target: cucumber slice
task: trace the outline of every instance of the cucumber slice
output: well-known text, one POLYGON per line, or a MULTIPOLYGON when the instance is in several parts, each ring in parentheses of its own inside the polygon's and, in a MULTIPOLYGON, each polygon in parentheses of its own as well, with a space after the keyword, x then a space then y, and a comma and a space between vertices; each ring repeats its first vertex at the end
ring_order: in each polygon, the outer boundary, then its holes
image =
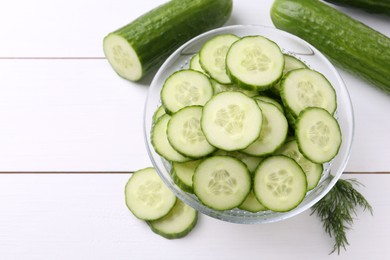
POLYGON ((289 211, 299 205, 306 195, 307 185, 306 176, 301 167, 292 159, 283 155, 276 155, 264 159, 260 164, 255 173, 254 180, 253 189, 257 199, 267 208, 274 211, 281 212, 289 211))
POLYGON ((226 57, 226 65, 228 74, 233 82, 246 89, 262 91, 269 88, 281 78, 284 65, 284 57, 278 45, 272 41, 262 36, 246 36, 235 42, 230 48, 226 57))
POLYGON ((283 104, 281 104, 276 100, 270 97, 262 95, 257 95, 253 97, 255 100, 259 100, 261 101, 270 103, 274 105, 283 113, 284 113, 284 109, 282 105, 283 104))
POLYGON ((193 176, 196 168, 200 163, 203 160, 191 160, 193 161, 183 162, 184 163, 172 162, 172 164, 171 173, 173 181, 183 190, 188 192, 193 193, 193 187, 192 189, 193 180, 193 176))
POLYGON ((205 74, 207 74, 203 69, 200 64, 199 59, 199 53, 195 54, 191 59, 189 64, 189 68, 193 70, 195 70, 201 72, 205 74))
MULTIPOLYGON (((284 56, 285 64, 282 75, 283 75, 282 78, 288 72, 292 70, 303 68, 307 68, 306 64, 302 62, 302 61, 295 57, 287 54, 283 54, 284 56)), ((280 81, 276 83, 272 89, 276 95, 277 94, 280 95, 280 81)))
POLYGON ((147 168, 134 172, 125 187, 125 196, 126 204, 129 209, 137 218, 149 221, 159 219, 167 215, 174 206, 176 202, 176 197, 165 185, 157 173, 154 168, 147 168))
POLYGON ((288 72, 282 80, 281 85, 281 97, 284 104, 291 112, 293 116, 297 117, 301 111, 307 107, 320 107, 325 109, 332 114, 335 112, 337 104, 336 101, 336 92, 328 80, 319 72, 309 69, 296 69, 288 72))
POLYGON ((253 99, 240 92, 222 92, 212 97, 206 104, 203 109, 201 124, 203 132, 210 144, 218 148, 228 151, 244 149, 245 148, 259 137, 262 123, 262 114, 260 109, 253 99))
POLYGON ((152 231, 168 239, 174 239, 181 238, 185 236, 193 230, 196 225, 198 217, 197 211, 184 203, 178 199, 177 199, 176 203, 171 211, 167 215, 160 219, 154 221, 150 221, 149 224, 152 231))
POLYGON ((164 107, 167 113, 171 114, 177 111, 186 106, 197 105, 204 105, 213 95, 213 89, 210 81, 208 77, 204 74, 198 71, 185 69, 176 72, 167 78, 161 91, 161 99, 164 107))
POLYGON ((301 112, 296 123, 296 134, 299 151, 309 160, 316 163, 324 163, 329 161, 334 158, 337 154, 341 145, 342 137, 339 125, 336 119, 325 109, 314 107, 310 107, 301 112))
POLYGON ((287 136, 288 130, 288 123, 286 118, 282 112, 274 105, 270 103, 265 102, 256 99, 256 101, 262 112, 263 120, 260 134, 256 141, 251 144, 246 148, 241 151, 253 156, 264 156, 272 153, 283 144, 287 136))
POLYGON ((214 95, 222 92, 229 91, 234 91, 241 92, 245 94, 250 97, 253 97, 258 95, 258 92, 256 91, 252 91, 241 88, 239 86, 232 84, 227 85, 225 84, 221 84, 214 80, 211 80, 214 91, 214 95))
POLYGON ((245 200, 251 189, 251 179, 249 171, 243 162, 235 158, 227 156, 212 156, 202 161, 196 169, 193 178, 193 191, 202 203, 211 208, 218 210, 226 210, 234 208, 240 205, 245 200))
POLYGON ((253 191, 251 191, 245 200, 238 208, 244 210, 246 210, 254 213, 267 210, 268 209, 258 201, 253 191))
POLYGON ((167 160, 170 161, 183 162, 191 160, 184 156, 175 150, 169 142, 167 134, 167 130, 168 124, 172 116, 165 114, 159 118, 155 124, 152 129, 151 138, 151 142, 156 152, 167 160))
POLYGON ((295 160, 301 167, 305 173, 306 175, 308 185, 306 189, 311 190, 316 187, 321 177, 323 170, 323 165, 321 164, 314 163, 305 158, 300 152, 296 140, 292 140, 288 142, 286 142, 280 149, 279 148, 277 153, 280 154, 285 155, 295 160))
POLYGON ((251 156, 242 152, 238 151, 230 151, 219 150, 213 154, 215 155, 228 156, 236 158, 243 162, 247 167, 251 174, 253 174, 259 164, 264 158, 264 157, 251 156))
POLYGON ((226 63, 225 65, 226 54, 229 48, 233 43, 240 38, 232 34, 222 34, 214 37, 206 42, 202 47, 199 53, 199 60, 202 67, 213 79, 222 84, 230 84, 231 80, 226 72, 226 63))
POLYGON ((164 108, 161 104, 161 106, 159 106, 156 110, 153 115, 152 122, 154 125, 160 117, 166 113, 164 108))
POLYGON ((200 123, 202 115, 202 106, 189 106, 181 109, 173 114, 170 119, 167 128, 167 136, 169 142, 175 150, 187 157, 194 158, 198 158, 203 157, 215 151, 216 149, 215 147, 209 144, 203 133, 201 129, 200 123))

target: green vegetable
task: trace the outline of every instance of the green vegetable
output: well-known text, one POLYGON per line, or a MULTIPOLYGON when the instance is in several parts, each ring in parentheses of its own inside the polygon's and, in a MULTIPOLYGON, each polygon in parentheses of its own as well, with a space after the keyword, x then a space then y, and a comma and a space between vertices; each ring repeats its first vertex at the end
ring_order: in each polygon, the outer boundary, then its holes
POLYGON ((310 43, 330 58, 335 64, 344 68, 358 75, 372 83, 387 93, 390 93, 390 38, 376 31, 362 23, 319 1, 315 0, 275 0, 271 9, 271 19, 276 27, 296 35, 310 43))
POLYGON ((352 225, 357 212, 356 211, 357 207, 361 207, 373 214, 373 210, 371 206, 367 201, 362 194, 357 191, 353 186, 356 185, 361 185, 356 179, 339 179, 335 185, 325 197, 312 207, 312 214, 316 213, 322 222, 326 233, 327 233, 336 240, 331 253, 337 251, 339 255, 341 247, 345 250, 347 245, 349 245, 346 232, 352 225))
POLYGON ((390 15, 390 1, 386 0, 381 0, 383 1, 377 0, 325 0, 325 1, 338 5, 345 6, 349 6, 359 8, 371 13, 382 13, 388 15, 390 15))
POLYGON ((154 9, 121 28, 109 34, 105 37, 103 42, 104 52, 106 57, 113 68, 119 75, 129 80, 135 81, 139 80, 150 71, 162 64, 171 53, 188 40, 206 31, 221 26, 227 21, 231 14, 232 8, 232 0, 172 0, 154 9))

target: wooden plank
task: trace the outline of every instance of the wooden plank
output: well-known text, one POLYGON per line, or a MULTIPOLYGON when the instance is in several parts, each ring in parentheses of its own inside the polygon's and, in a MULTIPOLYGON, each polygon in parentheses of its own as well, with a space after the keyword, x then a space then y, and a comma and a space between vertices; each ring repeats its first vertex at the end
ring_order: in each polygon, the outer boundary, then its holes
POLYGON ((347 248, 347 252, 341 252, 341 256, 328 255, 333 245, 332 239, 325 234, 319 221, 315 216, 311 216, 309 211, 282 222, 260 225, 239 225, 224 222, 201 215, 197 227, 185 238, 173 241, 165 239, 151 232, 147 225, 133 216, 125 206, 123 190, 129 175, 65 175, 0 175, 0 258, 5 260, 22 259, 36 260, 47 259, 92 259, 96 260, 117 259, 225 259, 254 258, 287 259, 368 259, 387 259, 390 249, 387 245, 390 238, 390 212, 388 208, 390 201, 390 175, 349 175, 348 178, 355 178, 366 185, 358 189, 374 207, 374 216, 359 210, 352 229, 347 233, 350 244, 347 248))
MULTIPOLYGON (((0 70, 3 74, 0 78, 0 160, 0 171, 108 171, 113 172, 134 170, 150 165, 144 142, 142 121, 144 104, 151 76, 141 83, 128 82, 116 75, 105 59, 49 59, 29 60, 0 60, 0 70)), ((386 95, 371 87, 362 86, 358 79, 342 72, 345 79, 349 83, 351 96, 354 105, 356 125, 355 137, 350 160, 345 171, 358 172, 374 172, 389 171, 390 145, 388 138, 384 138, 390 131, 390 122, 385 111, 390 111, 390 101, 386 95), (376 100, 374 104, 367 100, 376 100)))

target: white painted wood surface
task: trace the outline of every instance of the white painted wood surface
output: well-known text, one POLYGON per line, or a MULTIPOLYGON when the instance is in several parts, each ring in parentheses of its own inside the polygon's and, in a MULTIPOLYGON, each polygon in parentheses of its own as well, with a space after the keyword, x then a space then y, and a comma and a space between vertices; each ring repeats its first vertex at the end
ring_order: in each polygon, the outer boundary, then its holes
MULTIPOLYGON (((251 226, 226 223, 201 215, 198 227, 187 237, 180 240, 166 240, 152 233, 146 225, 132 216, 124 205, 123 190, 129 174, 0 174, 0 260, 52 259, 234 259, 251 257, 277 259, 389 259, 390 226, 389 222, 390 174, 372 174, 372 172, 390 172, 390 141, 388 137, 390 130, 390 96, 384 94, 349 73, 339 70, 349 89, 355 111, 355 141, 346 171, 362 173, 343 176, 346 178, 356 178, 367 186, 361 189, 376 211, 373 217, 366 213, 359 212, 353 229, 348 232, 350 246, 340 255, 327 256, 333 243, 323 231, 320 222, 308 212, 280 223, 251 226)), ((0 171, 68 171, 115 172, 135 170, 150 165, 144 144, 142 129, 142 110, 151 76, 140 83, 133 83, 123 80, 114 73, 103 57, 102 38, 109 32, 129 22, 143 13, 160 4, 165 0, 112 0, 108 1, 42 0, 32 1, 16 0, 1 3, 0 15, 0 171)), ((273 0, 235 0, 233 14, 228 24, 260 24, 273 26, 268 13, 273 0)), ((390 22, 388 17, 337 7, 386 35, 390 37, 390 22)))

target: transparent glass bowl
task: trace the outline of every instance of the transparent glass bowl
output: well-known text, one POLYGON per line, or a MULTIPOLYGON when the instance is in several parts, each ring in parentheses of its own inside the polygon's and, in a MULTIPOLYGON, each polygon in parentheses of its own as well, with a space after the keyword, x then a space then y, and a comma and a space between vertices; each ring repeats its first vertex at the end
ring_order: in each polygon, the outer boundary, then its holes
POLYGON ((324 55, 311 45, 296 36, 274 28, 254 25, 236 25, 215 29, 198 36, 187 42, 174 52, 165 62, 158 71, 151 84, 145 106, 144 117, 144 132, 147 149, 151 160, 161 178, 177 197, 203 214, 228 222, 247 224, 266 223, 280 221, 296 215, 308 209, 328 193, 340 177, 348 161, 353 138, 354 128, 353 110, 350 98, 344 82, 337 71, 324 55), (155 111, 161 103, 160 92, 166 78, 174 72, 184 68, 188 68, 189 62, 193 54, 197 53, 202 45, 209 39, 216 35, 230 32, 238 36, 261 35, 271 39, 279 45, 284 53, 291 54, 304 62, 311 68, 324 74, 336 90, 338 107, 335 116, 338 120, 342 134, 342 143, 338 155, 330 162, 325 164, 323 175, 317 187, 308 193, 300 205, 291 211, 281 213, 268 211, 253 213, 238 209, 219 211, 211 209, 204 205, 192 194, 182 191, 173 181, 170 174, 170 164, 156 153, 151 143, 150 133, 152 126, 152 118, 155 111))

